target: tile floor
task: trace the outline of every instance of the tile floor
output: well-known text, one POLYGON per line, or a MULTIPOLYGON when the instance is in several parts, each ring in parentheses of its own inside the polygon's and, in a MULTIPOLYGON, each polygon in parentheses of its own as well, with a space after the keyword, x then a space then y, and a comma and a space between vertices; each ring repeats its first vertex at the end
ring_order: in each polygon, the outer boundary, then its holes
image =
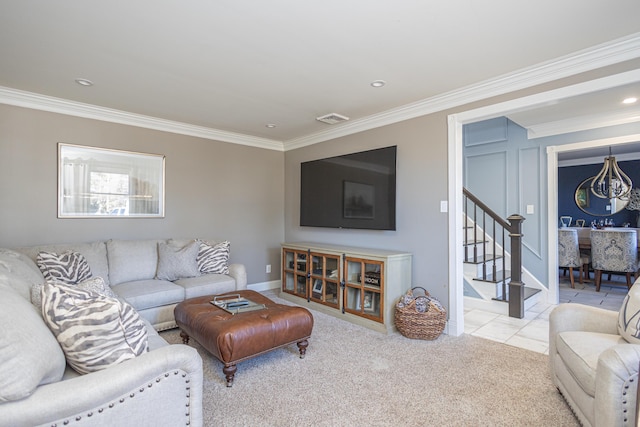
MULTIPOLYGON (((526 312, 523 320, 479 310, 465 310, 465 333, 472 335, 541 353, 548 354, 549 349, 548 340, 548 321, 550 312, 556 306, 545 303, 538 303, 526 312)), ((618 311, 627 292, 627 288, 624 281, 620 286, 612 283, 619 283, 615 275, 612 282, 602 283, 600 292, 596 292, 594 283, 579 284, 576 278, 575 289, 571 288, 568 278, 560 277, 560 303, 580 303, 618 311)))

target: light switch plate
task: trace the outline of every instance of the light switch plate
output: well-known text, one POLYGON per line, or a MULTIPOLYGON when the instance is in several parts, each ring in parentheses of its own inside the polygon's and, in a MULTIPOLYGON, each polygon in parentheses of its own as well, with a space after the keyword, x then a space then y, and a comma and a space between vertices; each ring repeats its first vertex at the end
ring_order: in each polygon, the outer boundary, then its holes
POLYGON ((534 205, 527 205, 526 208, 526 213, 529 214, 534 214, 535 210, 534 209, 534 205))
POLYGON ((445 213, 448 212, 448 201, 444 200, 445 201, 440 201, 440 211, 441 213, 445 213))

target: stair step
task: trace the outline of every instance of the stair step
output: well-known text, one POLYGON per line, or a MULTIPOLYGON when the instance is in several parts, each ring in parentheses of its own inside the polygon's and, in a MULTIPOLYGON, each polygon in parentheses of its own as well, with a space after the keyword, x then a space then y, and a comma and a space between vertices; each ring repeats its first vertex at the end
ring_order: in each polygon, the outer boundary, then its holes
MULTIPOLYGON (((524 286, 524 298, 525 302, 528 299, 541 292, 541 290, 539 289, 524 286)), ((508 302, 508 297, 505 301, 505 299, 494 298, 493 300, 503 302, 508 302)))
POLYGON ((495 278, 492 273, 487 275, 486 280, 481 277, 477 277, 472 280, 477 281, 478 281, 494 283, 499 283, 507 279, 510 279, 510 270, 505 270, 507 271, 500 271, 496 273, 495 278))
POLYGON ((487 254, 485 255, 479 255, 475 261, 472 258, 464 260, 465 263, 474 264, 480 264, 491 261, 501 259, 504 257, 501 255, 487 254))
POLYGON ((524 292, 524 299, 526 300, 541 292, 541 290, 539 289, 527 287, 525 285, 524 292))

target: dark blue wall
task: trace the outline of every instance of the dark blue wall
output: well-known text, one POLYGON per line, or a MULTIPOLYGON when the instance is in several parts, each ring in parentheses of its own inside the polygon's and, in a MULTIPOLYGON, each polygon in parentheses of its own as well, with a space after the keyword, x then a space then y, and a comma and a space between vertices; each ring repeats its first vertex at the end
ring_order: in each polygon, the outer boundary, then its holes
MULTIPOLYGON (((603 164, 596 164, 575 166, 561 167, 558 168, 558 214, 571 216, 575 222, 576 219, 585 219, 588 226, 592 220, 609 219, 613 219, 615 225, 620 226, 626 223, 630 223, 634 227, 637 221, 638 211, 631 211, 624 209, 620 212, 616 214, 604 217, 598 217, 587 214, 578 208, 575 202, 575 191, 582 181, 599 173, 602 168, 603 164)), ((632 161, 622 161, 618 162, 619 167, 630 177, 634 185, 634 187, 640 185, 640 160, 634 160, 632 161)), ((600 203, 604 204, 609 201, 605 199, 599 199, 591 194, 590 200, 590 204, 600 203)))

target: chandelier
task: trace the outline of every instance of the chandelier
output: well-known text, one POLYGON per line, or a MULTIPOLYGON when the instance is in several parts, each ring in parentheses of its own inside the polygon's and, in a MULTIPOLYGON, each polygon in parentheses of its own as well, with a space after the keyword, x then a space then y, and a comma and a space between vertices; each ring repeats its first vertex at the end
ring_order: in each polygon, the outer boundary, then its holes
POLYGON ((609 147, 609 156, 605 158, 602 170, 593 178, 591 185, 591 192, 597 197, 607 199, 622 198, 626 198, 632 190, 632 181, 619 167, 615 159, 611 153, 611 147, 609 147))

